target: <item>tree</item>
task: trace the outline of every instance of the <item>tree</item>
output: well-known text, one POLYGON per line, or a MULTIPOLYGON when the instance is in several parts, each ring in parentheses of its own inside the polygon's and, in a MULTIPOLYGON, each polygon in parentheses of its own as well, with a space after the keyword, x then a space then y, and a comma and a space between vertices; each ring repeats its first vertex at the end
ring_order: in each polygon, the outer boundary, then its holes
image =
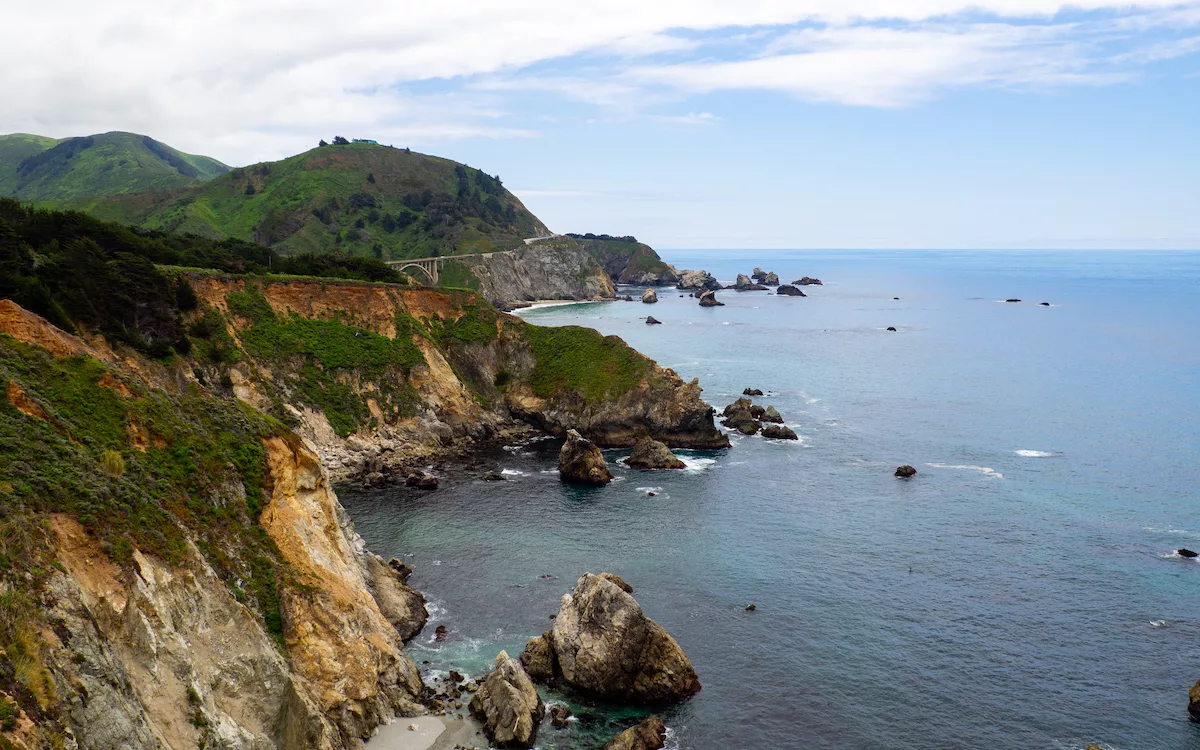
POLYGON ((323 138, 319 142, 318 146, 321 147, 325 147, 329 145, 323 138))
POLYGON ((244 195, 251 196, 256 194, 256 190, 253 184, 249 182, 247 182, 244 192, 244 195))
POLYGON ((376 181, 374 176, 373 173, 369 173, 367 177, 367 182, 371 184, 375 184, 376 181))
POLYGON ((348 145, 350 142, 345 138, 339 135, 334 137, 333 141, 333 145, 348 145))

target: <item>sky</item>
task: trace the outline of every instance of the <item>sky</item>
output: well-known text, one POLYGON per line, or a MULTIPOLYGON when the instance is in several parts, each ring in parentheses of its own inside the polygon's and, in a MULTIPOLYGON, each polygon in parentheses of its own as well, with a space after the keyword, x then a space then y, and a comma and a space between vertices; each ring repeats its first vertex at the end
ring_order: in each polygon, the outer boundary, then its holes
POLYGON ((555 231, 632 234, 658 248, 1200 248, 1200 2, 1085 0, 1069 5, 1051 0, 571 0, 448 0, 421 4, 371 0, 343 4, 291 0, 43 0, 6 6, 0 32, 0 132, 32 132, 56 138, 125 129, 236 165, 283 158, 337 135, 370 139, 456 159, 496 175, 555 231))

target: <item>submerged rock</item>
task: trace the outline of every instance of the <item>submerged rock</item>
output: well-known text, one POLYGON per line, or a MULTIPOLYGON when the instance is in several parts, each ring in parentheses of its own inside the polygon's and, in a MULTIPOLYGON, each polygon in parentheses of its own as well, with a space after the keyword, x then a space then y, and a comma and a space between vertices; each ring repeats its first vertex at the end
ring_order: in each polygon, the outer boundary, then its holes
POLYGON ((512 747, 529 748, 534 745, 539 725, 544 715, 544 706, 531 680, 518 660, 511 658, 502 650, 496 658, 493 671, 484 678, 469 704, 470 713, 484 723, 484 731, 491 743, 499 747, 512 747))
POLYGON ((649 287, 643 294, 641 300, 643 303, 650 304, 657 303, 658 299, 656 291, 649 287))
POLYGON ((788 427, 783 425, 769 424, 762 427, 762 436, 767 439, 786 440, 797 440, 799 439, 796 433, 788 427))
POLYGON ((917 470, 911 465, 901 465, 895 470, 894 475, 900 478, 911 478, 917 474, 917 470))
POLYGON ((661 321, 657 320, 652 316, 648 316, 645 321, 647 325, 661 325, 661 321))
POLYGON ((780 414, 774 406, 767 406, 761 418, 761 421, 782 424, 784 421, 780 414))
POLYGON ((608 701, 637 704, 662 704, 684 699, 699 691, 701 686, 690 661, 676 642, 662 627, 645 616, 635 599, 609 576, 585 574, 578 582, 573 592, 563 597, 552 629, 529 641, 520 658, 530 676, 540 681, 562 683, 590 696, 608 701))
POLYGON ((817 285, 823 285, 822 281, 818 279, 805 276, 791 283, 796 286, 817 285))
POLYGON ((666 727, 660 718, 652 715, 636 726, 626 730, 615 737, 603 746, 603 750, 660 750, 666 745, 666 727))
POLYGON ((897 332, 897 329, 893 326, 889 326, 886 330, 890 332, 897 332))
POLYGON ((612 481, 613 475, 609 471, 602 453, 596 445, 582 437, 577 430, 567 430, 567 438, 559 454, 558 466, 561 481, 602 487, 612 481))
POLYGON ((699 305, 702 307, 707 307, 724 306, 724 303, 720 302, 716 299, 715 293, 711 290, 702 292, 699 298, 699 305))
POLYGON ((1022 301, 1023 300, 1015 298, 1011 298, 1006 300, 1006 302, 1011 303, 1018 303, 1022 301))
POLYGON ((1049 302, 1043 302, 1039 303, 1040 306, 1044 306, 1048 307, 1051 306, 1049 302))
POLYGON ((483 481, 506 481, 506 477, 500 472, 492 470, 487 470, 482 476, 483 481))
POLYGON ((1181 557, 1186 558, 1197 558, 1200 554, 1194 551, 1187 548, 1181 548, 1177 550, 1177 554, 1181 557))
POLYGON ((782 296, 787 296, 806 297, 807 295, 796 287, 792 285, 782 285, 777 288, 776 293, 782 296))
POLYGON ((762 390, 758 389, 747 388, 743 390, 743 395, 748 396, 763 396, 764 394, 762 390))
POLYGON ((681 469, 686 468, 686 464, 677 458, 665 444, 647 437, 642 437, 635 445, 632 453, 625 463, 632 468, 646 470, 653 469, 681 469))
POLYGON ((437 477, 431 474, 424 472, 418 472, 409 475, 405 482, 406 486, 415 487, 426 490, 433 490, 437 489, 439 485, 439 481, 437 477))

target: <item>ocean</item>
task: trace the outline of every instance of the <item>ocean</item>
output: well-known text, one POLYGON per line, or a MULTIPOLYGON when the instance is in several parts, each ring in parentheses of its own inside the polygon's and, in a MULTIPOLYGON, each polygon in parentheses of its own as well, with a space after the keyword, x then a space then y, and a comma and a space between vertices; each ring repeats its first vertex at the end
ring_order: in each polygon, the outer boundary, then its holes
MULTIPOLYGON (((633 472, 618 462, 627 452, 606 452, 617 481, 599 490, 563 486, 554 471, 558 441, 543 440, 496 450, 474 467, 451 468, 439 490, 338 488, 342 499, 370 548, 414 567, 412 582, 432 600, 432 620, 409 651, 431 675, 452 668, 480 676, 501 648, 517 654, 527 639, 548 628, 559 599, 583 572, 612 571, 630 581, 645 612, 673 634, 695 664, 704 690, 664 713, 674 748, 990 748, 1200 748, 1200 727, 1187 721, 1187 690, 1200 676, 1200 563, 1173 554, 1200 541, 1200 254, 1141 252, 693 252, 663 253, 678 268, 705 268, 727 283, 758 265, 788 281, 807 274, 825 280, 801 298, 722 290, 723 308, 704 309, 672 289, 660 289, 659 304, 591 303, 524 310, 531 324, 588 326, 618 336, 686 379, 699 377, 706 399, 720 410, 749 387, 762 389, 802 440, 791 444, 738 436, 725 452, 680 452, 690 468, 674 472, 633 472), (510 482, 483 483, 482 468, 505 469, 510 482), (892 477, 900 463, 918 468, 911 481, 892 477), (432 640, 437 623, 451 630, 445 643, 432 640)), ((594 747, 640 715, 636 711, 572 704, 581 718, 565 731, 543 727, 540 748, 594 747)))

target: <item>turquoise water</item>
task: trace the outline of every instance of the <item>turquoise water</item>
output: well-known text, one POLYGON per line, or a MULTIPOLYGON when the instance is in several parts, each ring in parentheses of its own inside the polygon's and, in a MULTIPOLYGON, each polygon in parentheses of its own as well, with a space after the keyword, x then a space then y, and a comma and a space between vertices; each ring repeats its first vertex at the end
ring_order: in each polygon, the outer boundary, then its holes
MULTIPOLYGON (((476 468, 452 469, 439 491, 341 489, 342 499, 373 550, 402 556, 417 571, 411 580, 435 601, 434 619, 411 651, 429 669, 463 668, 480 674, 500 648, 515 650, 547 627, 558 600, 584 571, 612 570, 630 580, 645 611, 672 632, 693 660, 705 688, 694 699, 663 714, 679 748, 1081 748, 1092 741, 1111 748, 1200 748, 1200 727, 1186 720, 1187 689, 1200 677, 1200 564, 1172 555, 1177 546, 1200 548, 1200 255, 1176 253, 735 253, 667 254, 680 267, 704 268, 727 280, 758 265, 788 280, 807 274, 826 280, 803 300, 729 291, 718 293, 726 307, 706 310, 666 289, 659 304, 597 303, 526 311, 531 323, 587 325, 619 336, 687 379, 699 376, 707 400, 721 408, 748 386, 761 388, 803 439, 790 445, 739 437, 727 452, 687 453, 688 471, 637 473, 616 464, 617 481, 600 491, 563 487, 552 472, 557 443, 545 441, 498 451, 476 468), (505 483, 483 483, 476 478, 486 466, 521 472, 505 483), (903 462, 921 472, 907 483, 890 475, 903 462), (452 629, 446 644, 431 643, 437 622, 452 629), (648 328, 641 319, 651 313, 665 324, 648 328)), ((543 731, 540 747, 585 747, 631 718, 594 708, 570 731, 543 731)))

